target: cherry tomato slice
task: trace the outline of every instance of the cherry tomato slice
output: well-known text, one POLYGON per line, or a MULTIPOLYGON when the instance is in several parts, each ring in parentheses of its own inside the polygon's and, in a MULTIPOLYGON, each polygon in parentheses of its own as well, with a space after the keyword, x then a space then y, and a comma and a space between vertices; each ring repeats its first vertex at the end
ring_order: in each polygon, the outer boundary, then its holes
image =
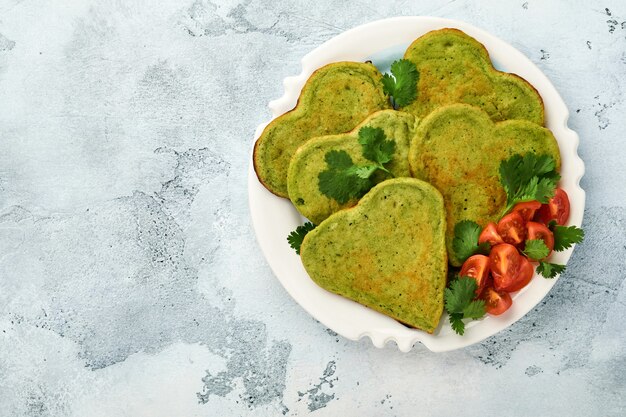
POLYGON ((501 289, 502 283, 513 279, 519 271, 521 261, 521 257, 516 248, 512 245, 504 243, 496 246, 492 249, 489 256, 490 260, 490 267, 491 273, 494 279, 494 284, 498 282, 498 289, 501 289))
POLYGON ((565 225, 568 220, 570 212, 570 202, 567 193, 559 187, 555 192, 555 196, 551 198, 547 204, 543 204, 536 214, 535 219, 539 222, 547 224, 552 220, 554 220, 560 225, 565 225))
POLYGON ((515 282, 513 282, 508 291, 511 292, 519 291, 528 284, 531 280, 534 274, 534 268, 530 261, 525 257, 520 255, 521 259, 521 264, 520 269, 515 282))
POLYGON ((490 267, 494 283, 494 288, 498 291, 503 291, 510 292, 517 291, 527 285, 533 275, 533 267, 526 257, 520 255, 515 246, 505 243, 492 248, 490 255, 490 267))
POLYGON ((508 293, 503 291, 501 292, 496 291, 493 287, 486 287, 481 297, 485 302, 486 312, 492 315, 499 315, 503 313, 509 309, 512 304, 512 298, 508 293))
POLYGON ((500 220, 497 225, 497 231, 502 238, 504 242, 514 245, 520 245, 526 238, 526 228, 524 220, 518 212, 511 212, 500 220))
POLYGON ((517 212, 521 215, 525 222, 530 221, 534 217, 536 210, 541 209, 541 204, 537 201, 531 201, 519 203, 514 206, 512 210, 513 212, 517 212))
POLYGON ((531 221, 527 223, 527 240, 542 239, 546 245, 549 249, 551 254, 554 247, 554 237, 552 232, 543 224, 531 221))
POLYGON ((489 257, 482 255, 473 255, 466 260, 463 264, 460 272, 460 276, 465 276, 474 278, 477 282, 477 286, 476 295, 479 296, 487 283, 489 276, 489 257))
POLYGON ((494 246, 504 242, 499 234, 498 235, 496 224, 492 222, 493 223, 488 223, 481 233, 479 237, 479 244, 487 242, 492 246, 494 246))

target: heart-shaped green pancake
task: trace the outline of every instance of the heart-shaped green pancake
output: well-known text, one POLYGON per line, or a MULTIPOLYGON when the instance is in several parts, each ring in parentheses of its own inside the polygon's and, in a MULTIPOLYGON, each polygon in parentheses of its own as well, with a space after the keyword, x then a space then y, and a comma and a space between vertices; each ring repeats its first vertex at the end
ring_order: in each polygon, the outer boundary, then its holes
POLYGON ((447 272, 447 259, 445 245, 445 214, 442 196, 434 187, 427 183, 413 178, 399 178, 382 182, 370 190, 355 207, 335 213, 306 235, 300 250, 303 264, 311 279, 324 289, 343 296, 390 316, 403 323, 432 333, 438 325, 443 309, 443 298, 447 272))
POLYGON ((412 175, 434 185, 443 195, 447 213, 447 241, 448 253, 451 264, 458 266, 460 262, 453 253, 452 246, 455 225, 462 220, 471 220, 483 227, 489 222, 497 221, 506 206, 506 195, 499 178, 499 167, 501 162, 516 154, 524 155, 531 152, 540 155, 548 155, 555 159, 557 171, 560 167, 560 155, 558 145, 551 131, 531 122, 520 120, 513 120, 494 123, 484 111, 468 105, 459 104, 439 108, 425 118, 418 128, 410 148, 409 159, 412 175))
POLYGON ((406 51, 404 57, 415 64, 419 73, 419 81, 417 87, 417 100, 402 109, 422 118, 440 106, 457 103, 464 103, 479 107, 488 113, 493 121, 517 119, 527 120, 540 125, 544 124, 544 111, 542 99, 532 85, 517 75, 498 71, 493 66, 488 53, 483 45, 460 30, 448 28, 429 32, 413 42, 406 51))
POLYGON ((261 183, 274 194, 283 197, 288 197, 287 182, 287 174, 290 160, 298 147, 313 137, 342 133, 350 131, 370 114, 376 111, 389 108, 389 100, 383 92, 381 80, 382 76, 372 63, 339 62, 324 66, 313 73, 303 88, 295 108, 272 121, 264 130, 255 145, 253 158, 255 171, 261 183))
MULTIPOLYGON (((387 139, 394 141, 395 147, 391 161, 384 166, 396 177, 409 177, 408 153, 411 141, 414 134, 417 122, 413 115, 392 110, 382 110, 371 115, 351 132, 343 134, 326 136, 311 139, 299 148, 292 158, 289 169, 288 180, 289 197, 299 212, 317 225, 336 211, 353 206, 357 203, 358 198, 352 198, 348 201, 343 203, 327 196, 320 191, 320 173, 327 170, 326 155, 332 151, 345 151, 355 164, 364 164, 371 163, 363 154, 363 148, 359 141, 359 133, 362 127, 381 128, 387 139)), ((389 178, 389 174, 381 172, 374 175, 372 182, 376 183, 389 178)))

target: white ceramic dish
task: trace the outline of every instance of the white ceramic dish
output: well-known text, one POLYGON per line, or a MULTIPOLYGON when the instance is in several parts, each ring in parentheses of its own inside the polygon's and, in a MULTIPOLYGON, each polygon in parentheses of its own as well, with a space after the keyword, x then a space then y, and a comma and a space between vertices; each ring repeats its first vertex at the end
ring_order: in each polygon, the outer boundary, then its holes
MULTIPOLYGON (((297 254, 287 245, 286 236, 304 221, 289 201, 271 194, 258 181, 251 162, 249 170, 249 199, 252 218, 258 242, 271 268, 289 294, 311 315, 332 330, 349 339, 356 340, 368 335, 376 347, 382 347, 389 341, 395 341, 401 351, 409 351, 416 342, 422 342, 429 350, 437 352, 458 349, 478 342, 512 325, 540 302, 555 284, 558 278, 550 280, 536 275, 528 286, 513 296, 513 306, 501 316, 490 316, 468 323, 464 337, 455 334, 450 327, 445 312, 437 330, 432 335, 418 330, 409 329, 388 317, 349 300, 326 291, 315 284, 306 273, 297 254)), ((570 224, 581 226, 585 202, 585 194, 578 184, 584 173, 584 164, 577 154, 579 140, 577 134, 566 126, 569 115, 566 105, 547 77, 524 55, 507 43, 484 31, 461 21, 429 17, 398 17, 372 22, 347 31, 333 38, 306 55, 302 60, 302 71, 298 76, 286 78, 283 83, 285 90, 282 97, 268 104, 274 118, 293 108, 304 84, 313 71, 326 64, 337 61, 362 61, 371 60, 384 72, 393 60, 401 58, 407 46, 415 39, 429 31, 447 27, 458 28, 484 44, 497 68, 520 75, 532 84, 542 96, 546 111, 546 125, 554 134, 558 141, 562 158, 562 178, 560 185, 569 194, 571 205, 570 224)), ((552 255, 552 262, 566 264, 574 248, 552 255)), ((255 141, 267 124, 257 127, 255 141)))

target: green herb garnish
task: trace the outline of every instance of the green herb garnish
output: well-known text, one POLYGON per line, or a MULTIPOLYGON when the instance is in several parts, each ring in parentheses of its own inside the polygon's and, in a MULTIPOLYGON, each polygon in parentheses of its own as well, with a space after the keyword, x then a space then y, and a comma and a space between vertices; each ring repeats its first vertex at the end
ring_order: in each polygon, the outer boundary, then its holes
POLYGON ((515 204, 522 202, 526 202, 535 200, 543 204, 548 203, 549 199, 553 197, 560 176, 556 171, 556 166, 555 161, 551 156, 545 155, 538 156, 532 153, 522 156, 518 154, 513 156, 507 160, 501 162, 499 169, 500 179, 502 185, 507 195, 507 205, 502 215, 506 214, 512 209, 515 204))
MULTIPOLYGON (((582 229, 575 226, 558 226, 555 221, 550 221, 549 226, 552 230, 554 238, 554 251, 562 251, 571 247, 575 243, 580 243, 584 238, 584 232, 582 229)), ((558 274, 565 272, 565 265, 557 264, 546 262, 540 262, 536 270, 540 274, 546 278, 553 278, 558 274)), ((532 242, 527 240, 527 247, 529 242, 532 242)), ((532 258, 536 260, 541 258, 532 258)))
POLYGON ((455 225, 452 245, 455 255, 460 262, 464 262, 468 258, 473 255, 478 253, 487 254, 490 248, 489 242, 480 244, 478 242, 481 229, 477 223, 469 220, 463 220, 455 225))
POLYGON ((529 259, 534 260, 539 260, 544 258, 548 256, 550 252, 550 250, 542 239, 534 239, 532 240, 528 240, 526 241, 524 250, 522 251, 529 259))
POLYGON ((334 150, 326 153, 325 158, 327 169, 321 172, 318 177, 319 183, 319 188, 322 194, 337 201, 341 204, 345 204, 352 199, 359 198, 367 192, 373 185, 370 179, 370 170, 366 167, 360 167, 355 165, 347 152, 334 150))
POLYGON ((395 109, 406 106, 414 101, 417 96, 417 85, 419 78, 419 73, 414 63, 405 59, 400 59, 392 63, 391 68, 391 74, 384 74, 382 80, 384 93, 390 96, 390 99, 395 109))
POLYGON ((584 238, 584 232, 582 229, 575 226, 562 226, 556 225, 552 227, 552 231, 554 236, 554 251, 562 251, 571 247, 575 243, 580 243, 584 238))
POLYGON ((300 248, 303 241, 306 235, 317 226, 310 222, 307 222, 303 225, 299 226, 293 231, 288 235, 287 240, 291 248, 295 250, 297 254, 300 254, 300 248))
POLYGON ((365 126, 359 130, 359 136, 358 140, 362 147, 362 153, 365 158, 376 163, 376 167, 388 173, 390 172, 382 165, 391 161, 395 150, 395 142, 392 140, 387 140, 384 131, 380 128, 365 126))
POLYGON ((327 169, 321 172, 318 177, 320 192, 330 198, 334 199, 342 205, 353 199, 358 199, 373 187, 374 183, 371 178, 376 171, 382 171, 393 177, 393 175, 384 165, 392 160, 395 149, 395 141, 386 139, 383 129, 375 128, 366 126, 360 129, 358 135, 358 140, 362 147, 362 155, 373 163, 356 165, 346 151, 333 150, 326 153, 325 158, 327 169))
POLYGON ((451 282, 448 288, 445 289, 444 297, 446 310, 449 314, 450 323, 454 331, 460 335, 464 335, 465 324, 462 319, 479 319, 485 315, 485 302, 482 300, 474 300, 477 287, 476 279, 469 277, 460 277, 451 282))
MULTIPOLYGON (((558 226, 555 220, 549 222, 548 227, 552 230, 554 238, 554 251, 562 251, 569 248, 575 243, 580 243, 584 238, 584 232, 582 229, 575 226, 558 226)), ((554 278, 556 275, 564 272, 566 267, 565 265, 557 264, 541 261, 535 271, 546 278, 554 278)), ((543 258, 538 258, 530 256, 525 249, 524 253, 530 258, 537 260, 543 258)), ((532 241, 527 241, 526 246, 528 249, 528 244, 532 241)), ((547 251, 547 247, 544 249, 547 251)))
POLYGON ((554 278, 558 274, 562 273, 565 269, 565 265, 556 264, 545 262, 540 262, 536 270, 540 274, 546 278, 554 278))

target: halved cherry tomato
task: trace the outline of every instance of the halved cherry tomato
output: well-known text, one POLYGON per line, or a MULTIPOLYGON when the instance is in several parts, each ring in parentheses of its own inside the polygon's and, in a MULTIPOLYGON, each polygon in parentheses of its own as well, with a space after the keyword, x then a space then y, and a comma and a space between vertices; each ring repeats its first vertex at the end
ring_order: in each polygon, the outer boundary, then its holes
POLYGON ((493 223, 488 223, 481 233, 479 237, 479 244, 487 242, 492 246, 499 244, 504 242, 500 236, 497 231, 496 224, 492 222, 493 223))
POLYGON ((521 263, 520 270, 517 277, 516 282, 512 283, 512 285, 508 287, 508 291, 511 292, 519 291, 528 284, 531 280, 534 274, 534 268, 530 261, 525 257, 520 255, 522 260, 521 263))
POLYGON ((476 296, 480 295, 488 280, 489 276, 489 257, 482 255, 473 255, 466 260, 463 264, 460 272, 460 276, 465 276, 474 278, 477 282, 476 296))
POLYGON ((499 292, 492 287, 486 287, 481 297, 485 301, 485 305, 487 313, 494 315, 499 315, 503 313, 511 307, 512 303, 512 298, 508 293, 503 291, 499 292))
POLYGON ((536 221, 547 224, 552 220, 554 220, 560 225, 565 225, 568 220, 570 212, 570 203, 567 193, 559 188, 555 191, 555 195, 549 200, 548 204, 543 204, 535 216, 536 221))
POLYGON ((506 243, 495 246, 491 251, 490 256, 490 267, 494 283, 494 288, 498 291, 503 291, 510 292, 517 291, 527 285, 533 275, 533 267, 526 257, 519 254, 515 246, 506 243))
POLYGON ((532 220, 535 214, 536 210, 541 209, 541 204, 537 201, 531 201, 519 203, 514 206, 512 210, 513 212, 517 212, 521 215, 525 222, 532 220))
POLYGON ((527 223, 527 239, 530 240, 538 239, 542 239, 552 253, 554 246, 554 237, 552 232, 543 224, 531 221, 527 223))
POLYGON ((504 242, 514 245, 520 245, 526 238, 526 228, 524 220, 518 212, 511 212, 500 220, 497 225, 497 231, 502 238, 504 242))

